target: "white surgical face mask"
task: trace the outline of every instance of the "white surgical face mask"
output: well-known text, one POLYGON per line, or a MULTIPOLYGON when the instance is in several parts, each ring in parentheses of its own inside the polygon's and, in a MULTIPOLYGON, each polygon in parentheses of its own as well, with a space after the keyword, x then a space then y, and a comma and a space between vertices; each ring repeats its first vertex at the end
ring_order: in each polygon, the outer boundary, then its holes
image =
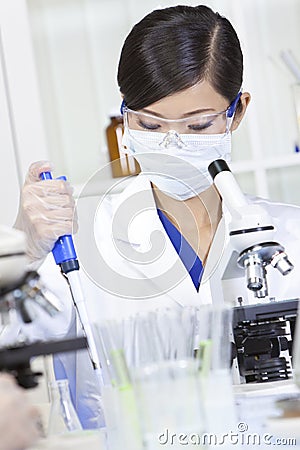
POLYGON ((125 127, 122 143, 124 153, 133 155, 140 165, 142 171, 148 175, 150 180, 162 191, 168 195, 179 200, 186 200, 199 194, 210 187, 212 183, 208 170, 210 163, 217 159, 223 159, 228 162, 230 161, 231 149, 231 133, 210 135, 196 134, 179 134, 172 130, 167 133, 163 133, 134 130, 125 127))

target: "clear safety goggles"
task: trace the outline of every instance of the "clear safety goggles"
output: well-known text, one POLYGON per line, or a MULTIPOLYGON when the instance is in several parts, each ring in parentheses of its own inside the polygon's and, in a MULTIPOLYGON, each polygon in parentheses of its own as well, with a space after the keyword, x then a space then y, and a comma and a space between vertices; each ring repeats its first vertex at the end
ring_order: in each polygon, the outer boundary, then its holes
POLYGON ((240 92, 226 110, 217 113, 193 115, 179 119, 166 119, 146 113, 132 110, 126 106, 125 102, 122 103, 121 110, 124 117, 124 123, 129 129, 150 132, 167 133, 171 130, 181 134, 221 134, 228 133, 230 130, 237 104, 242 93, 240 92))

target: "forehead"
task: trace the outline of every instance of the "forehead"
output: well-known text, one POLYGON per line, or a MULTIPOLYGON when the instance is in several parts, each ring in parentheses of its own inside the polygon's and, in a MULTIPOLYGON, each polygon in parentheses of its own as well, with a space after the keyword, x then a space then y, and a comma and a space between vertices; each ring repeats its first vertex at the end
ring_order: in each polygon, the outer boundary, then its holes
POLYGON ((152 112, 166 118, 173 119, 179 118, 188 113, 192 113, 196 111, 207 113, 219 112, 226 109, 228 106, 228 100, 215 91, 213 87, 206 81, 203 81, 191 87, 162 99, 146 107, 145 110, 152 112))

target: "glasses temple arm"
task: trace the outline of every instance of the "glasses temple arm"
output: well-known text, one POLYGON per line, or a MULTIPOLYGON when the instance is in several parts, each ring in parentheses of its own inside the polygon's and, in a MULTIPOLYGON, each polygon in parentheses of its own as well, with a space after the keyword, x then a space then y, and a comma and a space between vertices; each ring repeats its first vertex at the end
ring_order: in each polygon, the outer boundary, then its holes
POLYGON ((227 114, 226 114, 228 118, 232 118, 236 110, 237 105, 242 93, 241 90, 233 101, 232 101, 227 110, 227 114))

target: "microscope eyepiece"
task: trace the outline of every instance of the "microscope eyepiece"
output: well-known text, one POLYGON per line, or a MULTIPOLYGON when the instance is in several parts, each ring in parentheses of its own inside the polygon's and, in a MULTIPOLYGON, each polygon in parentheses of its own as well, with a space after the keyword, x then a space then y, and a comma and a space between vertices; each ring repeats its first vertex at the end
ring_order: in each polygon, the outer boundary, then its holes
POLYGON ((221 159, 218 159, 214 161, 208 166, 208 169, 209 173, 213 180, 218 173, 225 171, 231 171, 225 160, 221 159))

